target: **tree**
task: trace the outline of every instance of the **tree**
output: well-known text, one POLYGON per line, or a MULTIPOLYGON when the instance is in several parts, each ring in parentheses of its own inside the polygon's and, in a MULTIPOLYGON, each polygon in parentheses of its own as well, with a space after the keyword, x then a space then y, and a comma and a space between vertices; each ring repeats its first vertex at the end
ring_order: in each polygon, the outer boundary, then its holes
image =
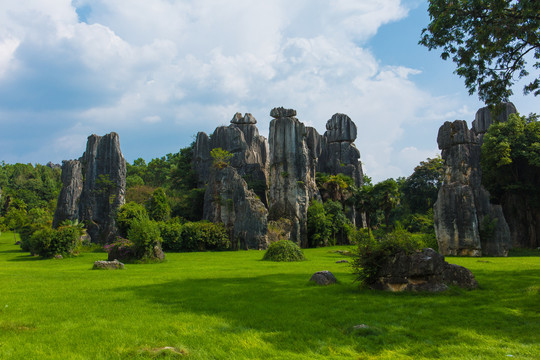
POLYGON ((378 203, 379 209, 383 211, 384 215, 385 223, 387 229, 389 229, 390 218, 390 214, 392 210, 398 205, 400 199, 399 194, 399 190, 397 182, 391 178, 378 183, 373 187, 374 197, 378 203))
POLYGON ((438 156, 433 159, 429 158, 425 161, 420 162, 415 168, 413 174, 400 184, 400 188, 403 194, 402 205, 406 206, 411 213, 418 213, 425 214, 433 205, 437 199, 440 186, 442 182, 443 170, 443 160, 438 156))
POLYGON ((326 246, 331 235, 332 235, 331 230, 332 226, 331 219, 327 215, 324 207, 322 203, 316 200, 312 200, 308 209, 307 216, 307 222, 308 242, 310 247, 326 246))
POLYGON ((167 199, 165 192, 162 188, 157 188, 153 193, 152 197, 147 201, 146 206, 148 213, 149 217, 153 220, 158 221, 165 221, 169 219, 171 210, 169 205, 167 199))
POLYGON ((540 75, 533 79, 528 77, 526 57, 532 55, 536 61, 531 67, 540 69, 540 2, 536 0, 522 0, 518 1, 506 0, 430 0, 428 10, 431 22, 423 31, 419 44, 426 46, 429 50, 442 48, 442 60, 450 58, 458 65, 455 73, 464 78, 466 87, 471 95, 477 91, 480 99, 489 105, 496 105, 507 100, 512 93, 511 87, 517 79, 525 78, 530 81, 524 88, 524 94, 532 93, 536 96, 540 94, 540 75))
POLYGON ((215 148, 211 150, 211 156, 213 160, 213 167, 217 168, 218 169, 222 169, 228 166, 230 161, 233 156, 230 152, 221 148, 215 148))
POLYGON ((481 161, 482 169, 482 183, 490 193, 495 201, 499 202, 502 195, 508 191, 524 193, 540 209, 540 189, 538 185, 538 180, 540 173, 540 123, 533 118, 528 119, 512 113, 507 122, 491 124, 484 138, 481 161))

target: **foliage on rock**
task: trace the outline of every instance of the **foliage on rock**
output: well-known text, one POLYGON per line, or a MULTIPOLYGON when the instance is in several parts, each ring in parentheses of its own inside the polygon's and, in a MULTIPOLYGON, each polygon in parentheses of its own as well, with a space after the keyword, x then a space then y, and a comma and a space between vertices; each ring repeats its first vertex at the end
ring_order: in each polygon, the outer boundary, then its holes
POLYGON ((373 236, 371 232, 365 233, 358 237, 358 247, 354 256, 354 260, 352 264, 354 274, 356 275, 356 281, 359 281, 361 285, 367 286, 374 283, 377 279, 377 274, 382 263, 389 257, 402 252, 408 254, 420 249, 426 246, 425 242, 402 229, 397 229, 392 232, 387 233, 378 239, 373 236))

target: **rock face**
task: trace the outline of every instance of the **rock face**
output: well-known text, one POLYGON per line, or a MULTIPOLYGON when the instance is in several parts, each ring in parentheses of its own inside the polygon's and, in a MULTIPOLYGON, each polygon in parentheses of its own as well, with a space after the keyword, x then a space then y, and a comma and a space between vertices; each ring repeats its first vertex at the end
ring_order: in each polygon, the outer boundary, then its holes
POLYGON ((494 117, 489 107, 484 107, 478 110, 475 116, 475 119, 472 124, 472 129, 476 135, 482 135, 487 132, 489 126, 495 122, 506 122, 510 114, 517 113, 516 107, 511 103, 503 103, 499 112, 494 117))
POLYGON ((465 121, 457 120, 453 122, 447 122, 440 128, 437 140, 445 165, 444 180, 439 192, 437 201, 434 205, 434 215, 435 229, 439 246, 439 251, 444 255, 481 256, 481 255, 506 256, 508 251, 511 246, 509 229, 504 217, 501 206, 489 203, 490 196, 481 184, 481 175, 480 162, 481 144, 474 131, 469 130, 465 121))
POLYGON ((233 167, 230 166, 223 169, 212 169, 206 190, 204 201, 204 219, 214 222, 221 222, 227 227, 233 250, 242 249, 266 249, 268 245, 267 236, 267 221, 268 211, 262 202, 252 190, 248 190, 247 184, 233 167))
POLYGON ((90 135, 88 139, 86 151, 79 160, 73 160, 64 162, 62 173, 63 188, 58 199, 58 206, 54 219, 56 225, 60 224, 63 220, 68 219, 72 220, 77 219, 85 224, 92 243, 108 243, 114 241, 117 233, 116 225, 114 218, 117 210, 125 201, 126 173, 126 163, 120 149, 118 134, 113 132, 104 136, 90 135))
POLYGON ((448 264, 444 259, 444 257, 432 249, 427 248, 410 254, 399 253, 386 259, 381 265, 377 275, 377 281, 370 286, 374 289, 393 291, 424 291, 437 292, 447 290, 449 285, 453 285, 468 289, 476 289, 478 285, 472 273, 467 269, 458 265, 448 264))
POLYGON ((328 285, 333 284, 337 282, 337 280, 333 274, 329 271, 327 270, 323 270, 325 271, 319 271, 312 275, 312 276, 309 281, 314 282, 318 285, 328 285))
MULTIPOLYGON (((510 230, 511 242, 514 247, 527 248, 536 248, 540 246, 540 212, 531 203, 529 194, 523 192, 513 191, 508 191, 501 197, 500 201, 504 214, 510 230)), ((495 116, 492 113, 488 107, 480 108, 476 114, 472 129, 478 136, 481 142, 489 126, 495 122, 506 122, 510 114, 517 113, 516 107, 511 103, 503 103, 495 116)), ((538 182, 540 178, 540 173, 532 167, 524 166, 518 171, 522 179, 528 178, 530 183, 538 182)))
POLYGON ((68 161, 63 161, 62 166, 61 180, 63 185, 57 201, 57 206, 54 217, 53 224, 54 228, 58 227, 62 221, 67 220, 74 221, 79 219, 79 202, 83 187, 83 179, 81 162, 77 160, 66 160, 68 161))
POLYGON ((302 247, 307 247, 307 211, 311 194, 317 193, 314 175, 315 171, 307 141, 307 133, 305 125, 293 116, 297 112, 292 109, 275 108, 271 112, 271 116, 275 118, 270 122, 269 140, 270 152, 270 175, 269 208, 269 220, 276 220, 283 217, 290 219, 294 225, 291 234, 291 240, 302 247))
POLYGON ((245 179, 249 186, 260 197, 264 204, 267 204, 267 194, 268 182, 267 171, 269 158, 268 153, 268 142, 264 137, 260 136, 256 125, 257 121, 251 114, 247 113, 242 117, 240 113, 236 113, 233 117, 229 126, 222 126, 215 129, 214 133, 210 136, 202 132, 198 132, 194 149, 194 168, 197 175, 199 186, 204 186, 210 179, 210 171, 212 163, 211 150, 217 148, 221 148, 233 154, 230 165, 236 169, 239 175, 245 179))
POLYGON ((342 173, 352 178, 355 182, 356 187, 363 185, 363 174, 360 159, 360 152, 353 143, 357 136, 357 128, 353 121, 345 114, 335 113, 326 125, 327 132, 325 131, 322 149, 318 163, 317 171, 323 172, 335 175, 335 174, 342 173))

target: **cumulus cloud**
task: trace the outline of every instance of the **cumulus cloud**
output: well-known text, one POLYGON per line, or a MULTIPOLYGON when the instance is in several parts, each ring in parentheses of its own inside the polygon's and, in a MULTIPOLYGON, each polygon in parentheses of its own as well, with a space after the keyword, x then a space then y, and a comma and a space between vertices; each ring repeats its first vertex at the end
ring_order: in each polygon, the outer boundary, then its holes
MULTIPOLYGON (((404 134, 404 124, 423 123, 449 112, 454 105, 451 100, 436 103, 431 95, 417 87, 413 80, 418 70, 400 66, 387 66, 379 61, 365 44, 384 24, 404 18, 409 10, 398 0, 380 0, 374 1, 340 0, 329 2, 306 0, 279 0, 264 2, 241 0, 218 1, 214 0, 157 1, 135 0, 83 0, 27 1, 9 0, 0 4, 0 123, 16 122, 29 124, 40 131, 47 129, 48 139, 37 139, 34 146, 40 149, 27 152, 28 156, 41 155, 28 161, 62 160, 54 157, 66 150, 64 158, 77 157, 79 150, 68 137, 71 133, 78 142, 84 132, 101 134, 116 130, 123 140, 123 151, 128 159, 159 156, 187 145, 198 130, 210 132, 218 125, 226 124, 236 111, 253 113, 258 120, 261 133, 267 134, 270 108, 277 106, 295 107, 301 120, 323 132, 326 121, 336 112, 347 113, 359 126, 357 143, 369 175, 378 180, 390 176, 403 176, 415 158, 431 154, 432 144, 416 150, 400 150, 396 143, 404 134), (169 140, 158 141, 146 154, 141 154, 140 138, 160 138, 169 140)), ((5 159, 10 162, 9 149, 3 148, 5 159)))

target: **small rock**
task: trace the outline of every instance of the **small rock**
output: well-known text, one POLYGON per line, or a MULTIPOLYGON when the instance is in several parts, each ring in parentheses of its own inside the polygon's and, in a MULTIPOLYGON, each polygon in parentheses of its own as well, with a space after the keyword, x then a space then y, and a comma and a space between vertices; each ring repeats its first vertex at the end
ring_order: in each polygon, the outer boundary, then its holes
POLYGON ((337 282, 337 280, 333 274, 329 271, 325 270, 324 271, 320 271, 313 274, 309 281, 311 282, 312 281, 319 285, 328 285, 333 284, 337 282))
POLYGON ((93 266, 93 270, 99 269, 110 270, 120 269, 124 269, 124 264, 118 261, 119 260, 115 260, 113 261, 96 261, 93 266))
POLYGON ((365 329, 369 328, 369 326, 365 324, 361 324, 353 326, 353 329, 357 330, 358 329, 365 329))
POLYGON ((348 260, 345 260, 344 259, 336 261, 336 263, 348 263, 348 260))
POLYGON ((54 256, 54 259, 63 259, 63 256, 59 254, 58 254, 54 256))

